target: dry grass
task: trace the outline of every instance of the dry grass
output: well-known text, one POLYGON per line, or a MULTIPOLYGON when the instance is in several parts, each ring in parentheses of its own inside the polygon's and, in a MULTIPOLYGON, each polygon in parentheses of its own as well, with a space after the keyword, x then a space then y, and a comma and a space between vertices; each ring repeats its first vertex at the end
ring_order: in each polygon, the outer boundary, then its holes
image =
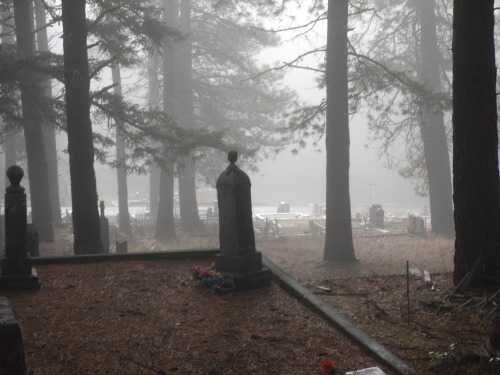
POLYGON ((417 370, 419 374, 500 374, 500 367, 487 359, 499 356, 498 347, 493 347, 491 340, 500 335, 499 318, 499 296, 486 305, 481 302, 493 295, 495 290, 476 291, 454 303, 448 298, 455 293, 452 279, 454 246, 453 239, 430 235, 426 238, 412 237, 407 235, 389 236, 364 236, 357 231, 354 240, 355 252, 359 261, 351 264, 337 264, 323 261, 324 241, 320 238, 295 237, 280 241, 267 241, 259 244, 259 249, 282 268, 313 291, 349 319, 417 370), (411 276, 407 287, 406 269, 407 260, 411 268, 417 268, 422 272, 426 269, 431 275, 431 282, 427 283, 420 277, 411 276), (483 357, 475 356, 479 352, 483 357), (431 372, 430 367, 437 366, 431 372))
POLYGON ((406 236, 363 236, 359 235, 354 237, 355 254, 359 262, 351 264, 338 265, 323 261, 324 239, 316 237, 296 237, 285 239, 280 241, 272 240, 259 243, 257 248, 277 264, 299 280, 352 277, 380 275, 401 275, 406 273, 406 262, 409 261, 410 267, 418 268, 422 271, 427 270, 432 273, 448 273, 453 271, 453 240, 447 238, 432 236, 425 238, 406 236))

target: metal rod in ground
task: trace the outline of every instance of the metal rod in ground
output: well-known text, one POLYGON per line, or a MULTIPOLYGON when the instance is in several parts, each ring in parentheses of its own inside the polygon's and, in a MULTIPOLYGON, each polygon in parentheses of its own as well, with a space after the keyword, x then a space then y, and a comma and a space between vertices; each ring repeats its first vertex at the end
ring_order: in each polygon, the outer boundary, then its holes
POLYGON ((409 278, 409 262, 408 259, 406 263, 407 279, 407 314, 408 324, 410 324, 410 297, 409 278))

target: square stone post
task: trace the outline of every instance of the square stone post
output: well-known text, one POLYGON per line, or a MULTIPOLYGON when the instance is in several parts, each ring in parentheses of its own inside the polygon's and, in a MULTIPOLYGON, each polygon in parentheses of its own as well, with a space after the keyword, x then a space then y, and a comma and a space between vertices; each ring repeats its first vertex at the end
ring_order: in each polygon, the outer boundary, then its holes
POLYGON ((10 166, 7 171, 7 176, 12 184, 6 188, 5 201, 5 256, 0 263, 1 274, 0 279, 0 289, 9 290, 19 290, 40 289, 39 281, 35 271, 27 254, 27 216, 26 195, 22 186, 19 185, 24 173, 20 166, 10 166))

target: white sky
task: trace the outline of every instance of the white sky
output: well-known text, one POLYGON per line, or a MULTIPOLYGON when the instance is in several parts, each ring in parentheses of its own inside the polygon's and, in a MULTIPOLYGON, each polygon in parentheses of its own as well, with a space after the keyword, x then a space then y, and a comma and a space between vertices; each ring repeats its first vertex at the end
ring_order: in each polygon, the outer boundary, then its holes
MULTIPOLYGON (((394 171, 385 168, 383 160, 377 160, 377 154, 373 147, 365 147, 369 141, 366 121, 360 116, 356 116, 350 123, 351 142, 350 151, 351 163, 350 174, 351 204, 356 210, 366 208, 373 203, 381 203, 389 211, 422 210, 424 204, 427 204, 427 199, 415 196, 411 185, 394 171)), ((324 203, 326 187, 326 156, 323 138, 318 146, 321 152, 317 152, 311 144, 301 150, 298 155, 293 155, 288 151, 284 151, 274 160, 269 160, 259 165, 261 173, 252 175, 252 193, 255 201, 277 205, 278 201, 286 201, 293 205, 305 205, 309 203, 324 203)), ((287 71, 285 83, 299 94, 301 99, 312 104, 320 102, 325 93, 316 88, 316 77, 313 71, 296 69, 287 71)), ((282 46, 262 53, 262 59, 268 63, 289 61, 308 48, 301 42, 283 37, 282 46)), ((302 65, 314 66, 315 61, 305 61, 302 65)))

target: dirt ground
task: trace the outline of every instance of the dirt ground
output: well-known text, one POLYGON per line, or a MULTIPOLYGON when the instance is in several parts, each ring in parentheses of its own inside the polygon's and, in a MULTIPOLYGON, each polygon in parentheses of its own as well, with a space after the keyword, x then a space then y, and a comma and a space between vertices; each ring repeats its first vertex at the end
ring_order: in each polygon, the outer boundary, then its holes
MULTIPOLYGON (((320 237, 301 236, 277 240, 273 239, 258 241, 257 248, 279 266, 317 294, 353 322, 422 374, 500 374, 499 361, 500 328, 499 313, 500 297, 498 291, 494 289, 469 292, 465 295, 455 295, 451 274, 453 267, 453 240, 431 236, 422 238, 404 235, 386 236, 373 232, 365 234, 357 231, 354 237, 356 255, 359 261, 349 265, 340 265, 322 261, 323 241, 320 237), (430 274, 430 280, 425 281, 424 272, 430 274), (407 263, 411 272, 407 280, 407 263)), ((278 371, 279 366, 268 372, 263 368, 250 370, 249 363, 261 358, 261 353, 252 359, 248 357, 243 367, 240 363, 238 369, 211 361, 214 372, 198 368, 199 374, 262 373, 320 373, 313 364, 318 362, 319 356, 308 362, 308 367, 278 371)), ((217 246, 217 240, 212 238, 182 238, 172 243, 159 244, 151 240, 136 241, 128 247, 136 251, 166 250, 188 248, 212 248, 217 246)), ((63 233, 58 245, 41 245, 41 256, 63 253, 71 254, 71 239, 63 233)), ((292 324, 286 328, 287 334, 308 337, 317 335, 308 329, 292 324), (293 332, 295 326, 300 332, 293 332)), ((228 360, 236 354, 229 349, 219 349, 219 356, 228 360)), ((344 356, 334 352, 332 357, 345 368, 344 356)), ((287 312, 286 320, 295 322, 295 313, 287 312)), ((297 353, 305 349, 299 341, 293 351, 297 353)), ((332 348, 315 351, 328 356, 332 348)), ((229 309, 232 302, 226 300, 225 308, 229 309)), ((282 355, 275 354, 276 359, 282 355)), ((277 318, 270 315, 271 320, 277 318)))
POLYGON ((66 265, 38 265, 37 271, 42 283, 42 291, 27 293, 6 293, 16 312, 22 330, 27 364, 32 375, 147 374, 320 374, 319 369, 324 358, 332 358, 342 369, 355 369, 376 366, 376 362, 364 354, 358 348, 274 284, 255 290, 219 295, 211 294, 190 276, 188 271, 194 262, 186 261, 125 261, 90 264, 66 265))

